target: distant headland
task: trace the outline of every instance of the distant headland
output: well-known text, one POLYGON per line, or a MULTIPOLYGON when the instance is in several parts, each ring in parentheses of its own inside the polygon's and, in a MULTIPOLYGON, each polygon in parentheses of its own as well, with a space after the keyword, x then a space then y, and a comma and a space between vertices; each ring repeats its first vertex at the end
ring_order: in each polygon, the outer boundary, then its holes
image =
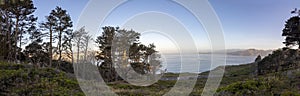
MULTIPOLYGON (((266 56, 271 53, 272 53, 273 50, 267 50, 255 49, 251 48, 253 49, 227 49, 226 52, 227 55, 243 56, 256 56, 260 55, 262 56, 266 56)), ((214 51, 216 52, 211 53, 213 52, 199 52, 199 54, 224 54, 224 52, 220 51, 214 51)))

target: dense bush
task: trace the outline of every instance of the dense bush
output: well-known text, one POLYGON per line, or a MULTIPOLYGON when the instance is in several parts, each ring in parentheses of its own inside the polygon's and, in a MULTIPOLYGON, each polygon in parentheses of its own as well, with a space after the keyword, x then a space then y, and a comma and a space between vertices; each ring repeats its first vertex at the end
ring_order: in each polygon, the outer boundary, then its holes
POLYGON ((79 86, 75 78, 71 78, 67 76, 65 72, 52 68, 43 68, 37 69, 28 65, 27 64, 25 68, 25 65, 17 64, 13 64, 1 62, 0 65, 0 95, 71 95, 69 94, 78 95, 84 95, 79 86))

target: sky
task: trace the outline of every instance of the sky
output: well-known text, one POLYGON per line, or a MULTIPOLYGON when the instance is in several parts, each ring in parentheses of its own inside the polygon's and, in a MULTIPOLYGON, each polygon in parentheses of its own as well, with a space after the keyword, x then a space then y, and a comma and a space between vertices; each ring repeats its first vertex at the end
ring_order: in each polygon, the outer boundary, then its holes
MULTIPOLYGON (((176 51, 180 50, 179 45, 181 41, 186 43, 184 50, 189 50, 188 46, 194 44, 200 50, 209 50, 211 47, 211 43, 207 33, 201 24, 189 10, 170 0, 129 0, 128 2, 124 3, 110 11, 111 13, 107 14, 105 20, 99 23, 89 23, 85 25, 90 34, 95 37, 101 35, 101 26, 118 26, 122 28, 130 30, 131 29, 142 33, 141 42, 146 44, 153 43, 157 46, 159 50, 166 51, 176 51), (146 30, 144 28, 153 28, 153 26, 158 28, 146 30), (163 34, 161 33, 171 33, 171 35, 163 34), (189 34, 186 37, 183 33, 189 34), (170 38, 174 35, 178 37, 170 38), (178 33, 180 29, 182 33, 178 33), (184 27, 180 27, 181 24, 184 27), (195 42, 190 42, 192 40, 195 42)), ((300 0, 208 0, 218 17, 223 29, 226 49, 246 49, 250 48, 263 49, 276 49, 284 46, 282 43, 284 39, 281 35, 284 24, 287 19, 292 16, 290 13, 294 8, 300 8, 300 0)), ((108 3, 110 2, 99 2, 99 4, 93 4, 89 3, 89 0, 34 0, 34 3, 37 8, 35 15, 39 18, 38 22, 45 21, 45 16, 49 15, 50 11, 57 6, 60 6, 68 11, 73 21, 76 28, 80 27, 78 23, 80 17, 96 21, 102 21, 96 15, 101 12, 101 10, 106 8, 106 6, 96 6, 99 5, 108 3), (87 10, 89 6, 95 6, 96 9, 89 10, 88 15, 82 13, 87 10), (94 15, 96 16, 86 17, 89 15, 94 15)))

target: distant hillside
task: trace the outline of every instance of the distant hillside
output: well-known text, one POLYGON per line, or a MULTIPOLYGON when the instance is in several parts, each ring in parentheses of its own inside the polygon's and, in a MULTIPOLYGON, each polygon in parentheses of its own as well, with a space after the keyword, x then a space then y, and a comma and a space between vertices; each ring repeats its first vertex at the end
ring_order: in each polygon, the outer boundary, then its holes
POLYGON ((231 52, 227 52, 228 55, 232 55, 245 56, 256 56, 261 55, 262 56, 266 56, 272 52, 272 50, 262 50, 252 49, 248 49, 246 50, 231 52))
MULTIPOLYGON (((260 55, 262 56, 266 56, 272 52, 272 50, 266 50, 250 49, 227 49, 226 51, 227 55, 231 55, 242 56, 256 56, 260 55)), ((215 51, 214 54, 224 54, 224 52, 222 51, 215 51)), ((212 54, 212 52, 199 52, 199 54, 212 54)))

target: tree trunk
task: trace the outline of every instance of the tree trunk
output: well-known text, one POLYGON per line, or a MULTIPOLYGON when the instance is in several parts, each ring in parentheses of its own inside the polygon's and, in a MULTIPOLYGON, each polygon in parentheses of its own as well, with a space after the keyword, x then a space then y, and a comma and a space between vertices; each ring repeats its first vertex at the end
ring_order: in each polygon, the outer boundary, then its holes
POLYGON ((20 48, 22 48, 22 34, 23 36, 22 32, 20 32, 19 45, 20 48))
MULTIPOLYGON (((22 34, 23 36, 22 32, 20 32, 20 36, 19 43, 20 44, 19 47, 21 48, 20 53, 22 50, 22 34)), ((18 56, 21 62, 21 57, 22 59, 21 54, 18 55, 20 56, 18 56)), ((23 28, 22 26, 21 30, 23 28)))
POLYGON ((71 58, 71 62, 73 66, 74 63, 74 57, 72 48, 72 44, 70 40, 71 45, 70 43, 71 47, 70 45, 71 58))
POLYGON ((14 55, 15 53, 14 58, 15 64, 17 60, 17 54, 18 54, 17 50, 18 52, 17 47, 17 43, 18 39, 19 29, 18 30, 19 24, 18 25, 19 21, 19 16, 17 16, 16 19, 16 27, 14 37, 14 42, 15 40, 14 45, 15 49, 14 47, 14 55))
POLYGON ((59 67, 61 62, 62 55, 61 42, 62 37, 61 34, 62 36, 62 31, 60 29, 59 33, 59 37, 58 48, 59 52, 58 65, 57 67, 59 67))
POLYGON ((80 56, 79 58, 80 50, 80 42, 81 40, 80 37, 77 43, 77 60, 76 58, 77 64, 79 64, 79 60, 80 56))
POLYGON ((86 43, 84 56, 84 60, 86 61, 87 60, 87 56, 88 46, 89 39, 87 37, 87 41, 84 43, 86 43))
MULTIPOLYGON (((12 39, 11 38, 12 29, 11 29, 11 22, 9 22, 9 19, 7 19, 7 24, 8 24, 8 27, 9 29, 7 30, 7 44, 8 44, 8 53, 7 54, 8 54, 7 58, 9 61, 11 61, 13 57, 12 57, 12 54, 13 54, 12 52, 13 52, 12 47, 11 45, 13 44, 11 42, 12 39)), ((8 17, 7 17, 8 18, 8 17)))
POLYGON ((52 26, 51 24, 49 30, 50 28, 49 32, 50 30, 50 44, 49 53, 50 57, 49 55, 50 59, 49 57, 49 64, 51 68, 52 66, 52 55, 53 57, 52 50, 52 41, 53 37, 52 36, 52 26))

